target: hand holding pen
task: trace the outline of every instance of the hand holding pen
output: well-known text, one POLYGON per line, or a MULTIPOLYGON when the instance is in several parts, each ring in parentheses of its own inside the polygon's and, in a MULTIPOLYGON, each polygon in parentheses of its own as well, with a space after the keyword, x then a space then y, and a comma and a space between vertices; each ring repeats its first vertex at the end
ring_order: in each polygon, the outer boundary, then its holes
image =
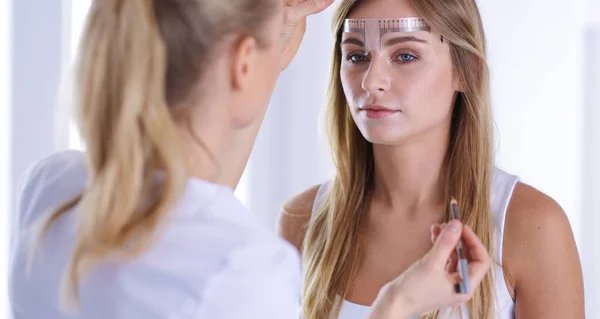
MULTIPOLYGON (((469 265, 469 258, 468 243, 466 248, 462 238, 458 242, 453 253, 447 262, 447 269, 449 273, 453 274, 457 277, 457 281, 455 285, 455 292, 462 294, 470 294, 472 291, 470 282, 469 265)), ((451 220, 460 220, 459 204, 453 197, 449 205, 449 209, 451 220)), ((432 242, 435 242, 440 233, 446 225, 445 223, 441 225, 437 224, 431 226, 431 238, 432 242)), ((473 232, 468 226, 464 226, 468 232, 473 232)))
POLYGON ((491 259, 484 245, 469 227, 465 226, 458 220, 452 220, 442 229, 438 224, 433 247, 425 256, 416 262, 401 275, 384 286, 372 306, 369 319, 398 319, 416 316, 433 309, 461 306, 471 299, 475 290, 491 267, 491 259), (456 255, 456 249, 460 239, 467 253, 468 284, 460 278, 460 274, 455 271, 451 271, 447 264, 452 255, 456 255), (468 293, 457 293, 456 285, 462 281, 468 285, 468 293))

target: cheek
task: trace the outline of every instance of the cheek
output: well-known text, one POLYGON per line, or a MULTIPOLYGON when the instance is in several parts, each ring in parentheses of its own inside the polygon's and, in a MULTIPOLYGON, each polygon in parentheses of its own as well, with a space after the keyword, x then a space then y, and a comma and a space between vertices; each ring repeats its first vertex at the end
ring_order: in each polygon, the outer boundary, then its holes
POLYGON ((420 115, 425 117, 436 118, 446 115, 450 111, 454 90, 452 84, 452 78, 451 73, 444 69, 432 69, 409 81, 399 81, 398 89, 401 97, 406 108, 406 112, 415 116, 420 115))
POLYGON ((346 68, 342 67, 340 71, 340 77, 343 90, 347 100, 350 105, 354 107, 356 99, 365 91, 362 88, 362 74, 358 74, 346 68))

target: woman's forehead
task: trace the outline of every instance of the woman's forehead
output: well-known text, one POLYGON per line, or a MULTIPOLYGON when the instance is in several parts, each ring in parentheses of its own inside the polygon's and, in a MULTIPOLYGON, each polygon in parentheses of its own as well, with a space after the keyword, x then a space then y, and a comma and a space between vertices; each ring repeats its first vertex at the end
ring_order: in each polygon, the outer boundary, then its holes
POLYGON ((406 17, 418 17, 419 15, 417 11, 411 5, 408 0, 366 0, 361 2, 348 14, 347 18, 354 19, 394 19, 406 17))

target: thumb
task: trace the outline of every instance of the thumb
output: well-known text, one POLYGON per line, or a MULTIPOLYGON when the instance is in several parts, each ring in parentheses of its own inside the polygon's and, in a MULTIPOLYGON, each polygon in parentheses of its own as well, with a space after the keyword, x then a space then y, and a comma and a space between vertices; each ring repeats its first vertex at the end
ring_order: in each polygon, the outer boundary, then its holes
POLYGON ((431 235, 431 243, 434 244, 437 240, 442 228, 439 224, 433 224, 431 227, 430 231, 431 235))
POLYGON ((452 220, 447 226, 443 228, 438 237, 433 247, 426 256, 425 261, 434 265, 437 265, 441 267, 445 267, 446 263, 450 257, 454 250, 462 234, 462 224, 456 220, 452 220))
POLYGON ((318 13, 324 10, 332 4, 335 0, 305 0, 290 7, 288 13, 288 17, 290 21, 295 23, 310 15, 318 13))

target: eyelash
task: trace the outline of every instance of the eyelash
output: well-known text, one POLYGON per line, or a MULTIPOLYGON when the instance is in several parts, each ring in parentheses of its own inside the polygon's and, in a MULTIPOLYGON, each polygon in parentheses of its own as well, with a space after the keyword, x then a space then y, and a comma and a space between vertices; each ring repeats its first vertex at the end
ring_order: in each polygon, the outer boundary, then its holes
MULTIPOLYGON (((401 51, 394 54, 396 60, 395 61, 401 64, 408 64, 417 60, 419 57, 413 53, 401 51), (402 56, 406 56, 410 57, 410 59, 406 61, 402 60, 397 60, 397 59, 402 56)), ((351 59, 356 56, 361 56, 365 58, 365 59, 369 57, 368 56, 357 52, 353 52, 349 54, 348 54, 346 58, 346 60, 353 64, 358 64, 366 61, 365 60, 359 61, 355 61, 351 59)))

